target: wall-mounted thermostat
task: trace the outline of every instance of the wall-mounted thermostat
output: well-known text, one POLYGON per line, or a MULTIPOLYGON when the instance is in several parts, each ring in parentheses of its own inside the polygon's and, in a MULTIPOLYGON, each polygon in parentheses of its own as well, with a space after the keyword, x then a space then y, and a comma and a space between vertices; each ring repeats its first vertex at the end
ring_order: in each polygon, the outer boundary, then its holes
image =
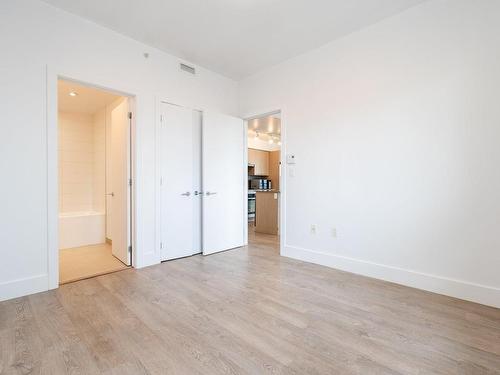
POLYGON ((295 155, 293 154, 288 154, 287 157, 287 164, 294 164, 296 163, 295 159, 295 155))

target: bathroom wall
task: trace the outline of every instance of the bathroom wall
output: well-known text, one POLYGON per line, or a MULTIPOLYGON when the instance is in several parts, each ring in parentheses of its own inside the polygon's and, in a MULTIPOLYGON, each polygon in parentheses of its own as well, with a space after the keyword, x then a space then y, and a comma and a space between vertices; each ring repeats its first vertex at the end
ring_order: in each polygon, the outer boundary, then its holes
POLYGON ((106 208, 105 197, 106 179, 106 107, 104 107, 93 115, 93 196, 93 210, 97 212, 105 212, 106 208))
POLYGON ((93 116, 88 114, 83 114, 59 112, 59 211, 62 213, 84 211, 92 211, 94 199, 93 193, 94 155, 94 123, 93 116))
POLYGON ((87 114, 59 112, 59 211, 62 213, 88 211, 105 212, 105 176, 106 164, 105 160, 106 136, 106 107, 93 114, 87 114))
POLYGON ((59 129, 60 133, 59 146, 59 205, 61 213, 84 211, 92 211, 106 214, 106 238, 111 239, 109 220, 111 216, 110 207, 110 201, 107 201, 106 186, 110 186, 111 170, 110 155, 111 145, 111 111, 125 99, 121 97, 92 114, 83 114, 59 112, 59 129))

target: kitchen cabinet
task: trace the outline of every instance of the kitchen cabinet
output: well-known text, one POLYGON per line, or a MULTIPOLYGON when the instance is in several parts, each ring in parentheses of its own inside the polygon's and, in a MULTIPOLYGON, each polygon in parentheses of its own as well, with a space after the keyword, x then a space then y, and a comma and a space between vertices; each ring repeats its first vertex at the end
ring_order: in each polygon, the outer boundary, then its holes
POLYGON ((269 179, 271 180, 273 189, 278 190, 280 189, 279 182, 280 157, 280 151, 271 151, 269 154, 269 179))
POLYGON ((254 175, 263 176, 269 176, 269 152, 260 150, 252 149, 248 149, 248 164, 254 165, 254 175))
POLYGON ((256 191, 255 228, 255 232, 276 235, 278 234, 279 208, 279 192, 271 191, 256 191))

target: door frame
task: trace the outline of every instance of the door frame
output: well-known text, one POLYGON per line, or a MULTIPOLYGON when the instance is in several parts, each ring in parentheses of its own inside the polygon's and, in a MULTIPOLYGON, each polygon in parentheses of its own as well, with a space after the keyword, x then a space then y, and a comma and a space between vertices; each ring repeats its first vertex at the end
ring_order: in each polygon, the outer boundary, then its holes
POLYGON ((130 177, 132 184, 130 188, 129 227, 130 244, 132 247, 131 264, 133 268, 137 261, 136 242, 136 182, 135 178, 136 164, 136 95, 102 85, 98 83, 80 79, 78 74, 65 74, 62 70, 47 66, 46 71, 46 129, 47 187, 47 260, 48 290, 59 288, 59 190, 58 185, 59 181, 58 170, 58 138, 59 134, 58 125, 58 98, 57 83, 59 79, 76 83, 76 84, 106 91, 128 98, 130 111, 132 113, 129 150, 130 161, 130 177))
MULTIPOLYGON (((269 116, 275 114, 280 113, 280 132, 281 136, 280 157, 280 180, 279 187, 280 185, 279 204, 279 243, 280 255, 284 254, 286 239, 286 177, 287 173, 286 154, 286 134, 285 117, 283 109, 271 109, 260 111, 253 111, 248 113, 244 116, 245 124, 245 139, 246 149, 248 149, 248 121, 258 118, 269 116)), ((248 246, 248 225, 245 225, 245 233, 246 243, 248 246)), ((248 194, 248 181, 245 185, 247 190, 246 197, 248 194)), ((245 159, 247 162, 248 152, 247 150, 245 159)), ((248 215, 248 206, 246 209, 246 218, 248 215)), ((244 168, 248 168, 246 164, 244 168)), ((247 207, 247 202, 245 202, 245 203, 247 207)))

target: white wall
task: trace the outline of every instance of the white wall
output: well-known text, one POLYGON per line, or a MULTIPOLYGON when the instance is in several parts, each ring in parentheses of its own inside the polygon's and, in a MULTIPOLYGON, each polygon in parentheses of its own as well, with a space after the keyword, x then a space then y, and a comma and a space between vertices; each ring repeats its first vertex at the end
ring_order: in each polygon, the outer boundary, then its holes
POLYGON ((159 262, 159 256, 155 236, 155 104, 158 97, 194 107, 232 114, 237 112, 237 87, 234 82, 201 68, 197 68, 197 75, 193 76, 178 69, 179 59, 142 44, 35 0, 2 0, 0 4, 0 48, 2 55, 0 62, 0 99, 2 115, 0 145, 0 174, 6 183, 1 183, 0 244, 0 300, 48 289, 48 273, 47 200, 47 80, 46 69, 61 75, 136 95, 136 207, 136 266, 140 267, 159 262), (143 52, 151 53, 149 59, 144 59, 143 52))
POLYGON ((500 104, 500 21, 500 2, 491 0, 434 0, 246 79, 240 85, 241 115, 245 117, 282 108, 282 124, 286 132, 286 152, 296 154, 295 178, 287 172, 285 255, 500 307, 500 104), (317 235, 310 234, 310 224, 318 224, 317 235), (332 227, 337 229, 337 239, 332 236, 332 227))

